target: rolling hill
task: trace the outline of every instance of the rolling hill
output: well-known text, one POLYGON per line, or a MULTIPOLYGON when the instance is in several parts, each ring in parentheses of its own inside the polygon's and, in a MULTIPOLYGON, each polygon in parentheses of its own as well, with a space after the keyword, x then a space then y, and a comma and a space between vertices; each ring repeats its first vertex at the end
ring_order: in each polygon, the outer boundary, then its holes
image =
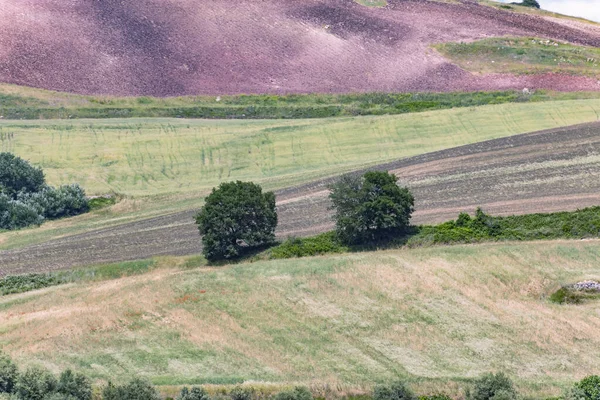
POLYGON ((515 75, 509 73, 473 74, 460 68, 431 48, 435 43, 466 42, 498 36, 532 36, 594 47, 600 46, 600 33, 596 25, 546 15, 518 12, 468 0, 449 2, 414 0, 392 0, 384 7, 367 7, 350 0, 261 1, 255 0, 197 2, 192 0, 152 0, 122 1, 4 0, 0 6, 0 81, 68 92, 91 94, 173 96, 188 94, 279 93, 388 91, 439 91, 544 88, 570 91, 600 89, 597 76, 579 76, 549 72, 515 75))

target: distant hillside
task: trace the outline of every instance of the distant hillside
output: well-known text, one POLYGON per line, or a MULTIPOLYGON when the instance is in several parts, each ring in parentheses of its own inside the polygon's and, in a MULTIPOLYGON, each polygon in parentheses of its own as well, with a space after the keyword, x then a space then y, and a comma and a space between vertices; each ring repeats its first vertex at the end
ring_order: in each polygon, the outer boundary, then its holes
POLYGON ((77 2, 60 0, 3 0, 0 6, 0 81, 49 89, 89 94, 140 95, 166 96, 192 94, 387 91, 432 91, 543 88, 562 90, 600 90, 597 77, 547 73, 515 76, 509 74, 475 75, 452 64, 430 47, 437 43, 469 41, 496 36, 532 36, 594 47, 600 47, 600 32, 592 24, 588 30, 585 23, 517 12, 464 0, 454 3, 414 0, 392 0, 384 7, 366 7, 351 0, 238 0, 213 0, 205 2, 190 0, 81 0, 77 2))

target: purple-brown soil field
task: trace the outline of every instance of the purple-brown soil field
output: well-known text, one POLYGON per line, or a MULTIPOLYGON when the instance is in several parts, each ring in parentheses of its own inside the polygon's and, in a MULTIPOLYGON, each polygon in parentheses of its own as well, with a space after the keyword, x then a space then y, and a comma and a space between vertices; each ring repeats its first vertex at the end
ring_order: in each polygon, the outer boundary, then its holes
POLYGON ((385 8, 364 7, 350 0, 63 0, 1 0, 0 5, 0 81, 9 83, 84 94, 139 95, 169 96, 203 94, 340 92, 391 91, 439 91, 541 88, 569 91, 582 90, 600 90, 598 78, 555 74, 533 75, 473 75, 450 63, 430 48, 431 44, 450 41, 469 41, 488 37, 509 35, 542 37, 590 46, 600 46, 600 32, 594 26, 502 10, 464 0, 455 3, 418 0, 391 0, 385 8))

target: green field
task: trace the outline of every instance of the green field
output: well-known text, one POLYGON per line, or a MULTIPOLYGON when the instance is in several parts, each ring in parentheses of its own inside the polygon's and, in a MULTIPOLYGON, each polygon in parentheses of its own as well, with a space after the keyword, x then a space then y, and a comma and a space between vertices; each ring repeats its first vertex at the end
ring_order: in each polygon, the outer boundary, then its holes
POLYGON ((435 46, 442 54, 466 70, 481 73, 500 73, 533 74, 548 72, 582 75, 594 77, 600 75, 600 49, 592 47, 580 46, 545 39, 531 38, 491 38, 469 43, 448 43, 435 46))
POLYGON ((78 182, 92 195, 115 192, 125 197, 122 201, 107 209, 65 220, 53 221, 38 228, 15 232, 0 233, 0 248, 10 248, 38 242, 55 237, 114 225, 200 206, 204 195, 219 182, 238 179, 255 181, 268 189, 281 188, 404 157, 516 134, 598 120, 600 116, 600 99, 495 105, 388 116, 374 116, 280 121, 266 120, 229 120, 223 121, 167 119, 0 121, 0 151, 11 151, 44 168, 49 183, 53 185, 78 182))
POLYGON ((457 396, 464 388, 465 380, 489 371, 506 371, 526 394, 538 397, 555 395, 582 376, 598 372, 600 321, 595 303, 564 307, 549 302, 547 297, 563 284, 600 277, 596 264, 600 254, 600 241, 564 241, 409 249, 295 260, 266 261, 219 268, 195 267, 202 264, 202 259, 159 258, 150 272, 114 280, 83 282, 0 298, 0 345, 22 365, 40 363, 54 370, 70 367, 98 379, 125 380, 133 375, 142 375, 161 385, 200 383, 233 383, 245 380, 328 384, 332 387, 363 387, 400 376, 422 390, 447 389, 457 396))

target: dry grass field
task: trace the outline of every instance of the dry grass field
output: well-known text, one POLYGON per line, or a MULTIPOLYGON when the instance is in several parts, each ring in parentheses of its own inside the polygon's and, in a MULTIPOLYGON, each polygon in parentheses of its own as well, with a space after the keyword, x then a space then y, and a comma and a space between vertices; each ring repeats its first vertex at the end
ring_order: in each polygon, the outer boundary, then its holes
POLYGON ((230 383, 245 381, 328 384, 332 387, 360 387, 401 375, 418 388, 443 387, 457 395, 468 379, 489 371, 506 371, 526 394, 540 397, 558 394, 574 380, 600 371, 597 361, 600 356, 600 317, 596 303, 568 307, 550 303, 546 297, 561 285, 588 278, 600 278, 596 262, 600 256, 600 240, 440 247, 245 264, 217 268, 197 267, 195 258, 159 258, 154 270, 145 274, 106 281, 85 282, 0 298, 0 345, 23 366, 38 363, 55 370, 70 367, 100 379, 124 380, 134 375, 148 377, 157 384, 230 383))

